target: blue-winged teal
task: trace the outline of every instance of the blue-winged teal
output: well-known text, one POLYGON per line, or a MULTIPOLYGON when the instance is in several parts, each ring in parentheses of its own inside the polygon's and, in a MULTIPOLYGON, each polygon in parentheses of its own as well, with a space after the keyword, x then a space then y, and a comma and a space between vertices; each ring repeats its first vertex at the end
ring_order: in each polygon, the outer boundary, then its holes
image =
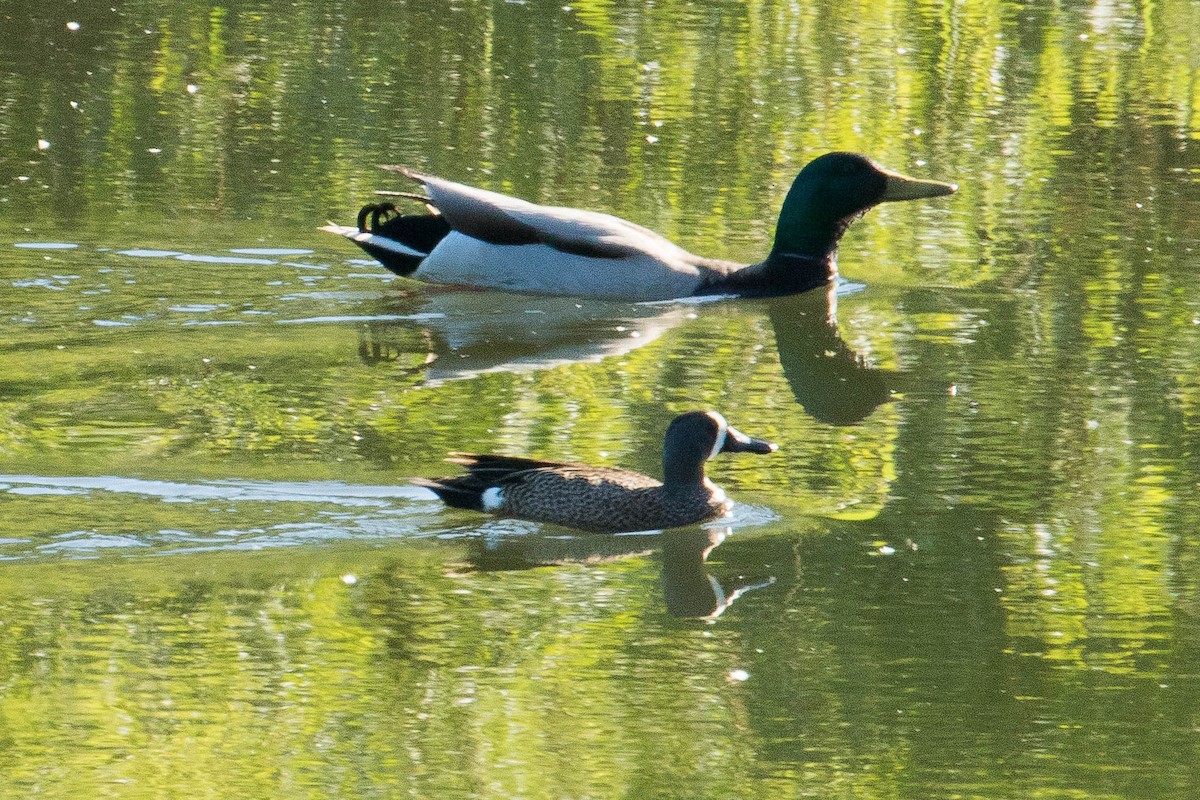
POLYGON ((432 480, 414 479, 415 484, 432 489, 447 505, 511 517, 557 524, 593 532, 614 533, 675 527, 713 519, 726 514, 732 504, 723 491, 705 477, 705 462, 721 452, 771 453, 778 448, 775 444, 747 436, 731 427, 720 413, 695 411, 675 417, 664 436, 663 482, 629 470, 497 455, 453 453, 448 461, 466 466, 468 474, 432 480))
POLYGON ((367 206, 359 212, 357 227, 329 225, 322 229, 350 238, 394 273, 424 281, 532 293, 643 301, 718 294, 775 295, 795 293, 819 286, 836 274, 836 250, 842 234, 853 221, 877 203, 942 196, 957 191, 954 184, 915 179, 882 168, 867 157, 851 153, 828 153, 813 160, 797 175, 780 212, 774 245, 766 260, 750 266, 693 255, 653 231, 611 215, 569 208, 542 206, 493 192, 474 188, 401 167, 388 167, 422 183, 428 196, 384 191, 426 202, 431 214, 399 215, 391 202, 367 206))

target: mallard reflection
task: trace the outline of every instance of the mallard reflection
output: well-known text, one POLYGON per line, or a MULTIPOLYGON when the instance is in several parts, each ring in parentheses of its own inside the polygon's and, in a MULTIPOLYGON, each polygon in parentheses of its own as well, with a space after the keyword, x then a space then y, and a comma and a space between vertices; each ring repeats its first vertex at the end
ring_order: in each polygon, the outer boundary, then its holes
POLYGON ((774 576, 731 576, 716 574, 707 565, 708 556, 733 532, 729 527, 716 528, 682 528, 659 532, 611 535, 558 536, 539 533, 494 537, 480 537, 472 540, 468 556, 471 568, 482 571, 508 571, 569 564, 594 564, 626 558, 657 555, 661 560, 661 584, 666 609, 673 617, 711 619, 720 616, 739 598, 748 592, 769 586, 775 582, 774 576))
POLYGON ((623 355, 658 339, 664 333, 696 317, 695 307, 684 305, 635 304, 553 297, 532 297, 495 292, 449 291, 392 299, 390 309, 406 319, 387 318, 367 323, 360 329, 359 354, 367 363, 396 360, 416 347, 425 349, 421 367, 428 383, 471 378, 493 372, 527 372, 576 363, 595 363, 609 357, 623 355), (420 331, 420 339, 414 343, 409 337, 412 330, 420 331))
POLYGON ((817 420, 833 425, 849 425, 862 421, 880 405, 893 399, 902 388, 907 376, 902 372, 872 367, 840 337, 837 320, 838 285, 832 285, 827 289, 767 301, 767 313, 775 335, 777 348, 784 375, 798 404, 817 420))
POLYGON ((682 303, 623 303, 555 297, 532 297, 497 292, 449 291, 391 297, 388 312, 360 328, 359 355, 367 363, 406 360, 432 384, 495 372, 526 372, 575 363, 591 363, 626 354, 659 339, 665 332, 691 324, 704 314, 757 314, 764 310, 773 331, 783 373, 798 404, 815 419, 828 424, 847 425, 860 422, 903 389, 907 376, 902 372, 872 367, 841 338, 837 321, 837 297, 850 285, 842 283, 806 293, 731 306, 720 302, 682 303))

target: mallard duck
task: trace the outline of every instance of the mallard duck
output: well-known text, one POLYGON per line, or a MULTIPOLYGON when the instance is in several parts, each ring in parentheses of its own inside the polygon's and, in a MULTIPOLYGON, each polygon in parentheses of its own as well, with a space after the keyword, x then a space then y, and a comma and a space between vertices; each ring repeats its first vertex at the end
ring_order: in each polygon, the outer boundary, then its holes
POLYGON ((662 300, 701 295, 780 295, 801 292, 823 284, 835 276, 838 241, 851 222, 880 202, 936 197, 956 192, 955 184, 912 178, 884 169, 863 155, 835 151, 814 159, 798 174, 782 206, 773 248, 765 260, 751 266, 694 255, 649 229, 608 214, 570 208, 543 206, 397 166, 386 166, 422 184, 427 194, 382 192, 423 201, 430 214, 400 215, 392 202, 367 205, 360 211, 356 227, 329 224, 322 229, 350 238, 394 273, 428 282, 532 293, 637 301, 662 300))
POLYGON ((467 475, 433 479, 411 479, 414 484, 431 489, 446 505, 504 516, 558 524, 591 532, 614 533, 677 527, 720 517, 732 507, 724 492, 705 477, 705 462, 720 453, 772 453, 778 448, 776 444, 750 437, 729 426, 724 417, 715 411, 694 411, 678 415, 668 427, 664 440, 662 481, 624 469, 497 455, 454 453, 446 460, 467 467, 467 475))

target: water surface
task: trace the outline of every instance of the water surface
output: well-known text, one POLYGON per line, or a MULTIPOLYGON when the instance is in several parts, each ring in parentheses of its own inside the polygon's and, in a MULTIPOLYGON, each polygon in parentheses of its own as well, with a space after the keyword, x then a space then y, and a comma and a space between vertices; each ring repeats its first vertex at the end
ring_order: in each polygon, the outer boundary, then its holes
POLYGON ((944 4, 520 2, 40 6, 0 0, 6 46, 0 54, 0 791, 4 796, 521 797, 1189 798, 1197 796, 1200 472, 1200 181, 1196 4, 944 4), (753 262, 769 249, 777 207, 800 165, 831 149, 860 150, 905 173, 960 183, 955 197, 874 209, 844 239, 839 291, 772 300, 638 304, 437 291, 394 277, 319 225, 350 220, 375 189, 407 188, 374 165, 397 162, 536 201, 606 210, 661 231, 695 252, 753 262), (741 429, 783 445, 771 457, 716 460, 710 473, 740 504, 720 525, 624 537, 574 537, 560 529, 446 510, 403 478, 443 474, 446 450, 498 451, 658 470, 662 431, 680 410, 719 408, 741 429))

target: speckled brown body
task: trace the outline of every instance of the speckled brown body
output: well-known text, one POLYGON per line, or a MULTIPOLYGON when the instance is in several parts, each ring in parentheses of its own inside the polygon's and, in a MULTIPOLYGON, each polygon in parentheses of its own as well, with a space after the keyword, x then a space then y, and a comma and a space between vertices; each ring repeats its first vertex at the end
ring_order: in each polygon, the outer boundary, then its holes
POLYGON ((558 467, 529 470, 502 484, 503 502, 493 513, 558 524, 590 531, 615 533, 675 527, 713 519, 725 514, 732 505, 721 490, 707 481, 687 492, 668 492, 661 482, 639 473, 624 470, 568 465, 558 467))

